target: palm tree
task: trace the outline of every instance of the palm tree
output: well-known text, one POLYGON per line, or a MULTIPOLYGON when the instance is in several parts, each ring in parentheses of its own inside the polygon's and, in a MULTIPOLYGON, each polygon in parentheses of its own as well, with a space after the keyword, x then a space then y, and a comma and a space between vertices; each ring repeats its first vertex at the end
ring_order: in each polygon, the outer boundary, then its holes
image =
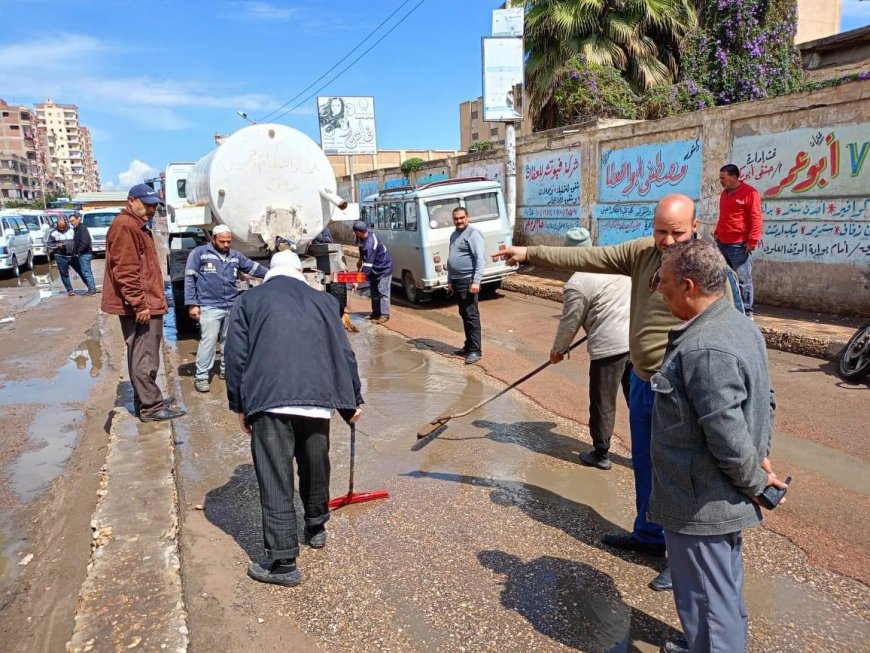
POLYGON ((614 67, 623 72, 635 90, 641 92, 655 85, 674 82, 679 72, 679 48, 682 37, 697 23, 693 0, 529 0, 525 21, 526 77, 530 107, 537 129, 552 128, 555 114, 552 105, 553 92, 563 75, 567 61, 578 56, 590 62, 614 67))

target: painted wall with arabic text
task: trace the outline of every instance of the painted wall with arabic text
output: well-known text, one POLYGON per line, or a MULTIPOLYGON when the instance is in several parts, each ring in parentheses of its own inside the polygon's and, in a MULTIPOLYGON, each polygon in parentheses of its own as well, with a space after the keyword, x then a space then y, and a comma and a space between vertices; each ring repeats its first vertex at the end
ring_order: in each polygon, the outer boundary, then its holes
POLYGON ((561 241, 568 229, 578 225, 581 217, 581 163, 579 150, 565 150, 540 152, 519 156, 517 164, 517 189, 518 229, 522 230, 526 242, 535 237, 549 237, 546 242, 555 239, 561 241))
POLYGON ((591 209, 595 225, 598 245, 611 245, 635 238, 651 235, 653 214, 657 201, 671 193, 683 193, 696 200, 700 199, 702 168, 702 140, 700 136, 693 139, 670 141, 617 149, 603 149, 600 158, 597 201, 591 209))

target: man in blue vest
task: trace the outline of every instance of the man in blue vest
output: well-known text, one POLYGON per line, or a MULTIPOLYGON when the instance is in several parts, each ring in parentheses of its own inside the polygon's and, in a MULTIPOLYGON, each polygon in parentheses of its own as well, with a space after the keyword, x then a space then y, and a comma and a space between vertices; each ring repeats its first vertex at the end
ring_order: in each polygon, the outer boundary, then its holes
POLYGON ((389 253, 385 246, 374 233, 369 233, 367 224, 361 220, 354 223, 353 229, 359 248, 358 268, 366 273, 370 288, 372 311, 368 318, 381 325, 390 319, 390 295, 392 279, 392 261, 389 253))
MULTIPOLYGON (((226 225, 218 225, 212 232, 212 239, 210 243, 196 247, 189 255, 185 272, 185 304, 188 308, 190 317, 200 323, 200 341, 197 352, 194 388, 199 392, 210 392, 209 377, 214 361, 217 343, 225 340, 229 312, 239 295, 238 281, 242 272, 262 279, 268 270, 267 266, 254 262, 239 252, 231 248, 232 233, 226 225)), ((225 363, 222 355, 219 375, 221 379, 225 378, 225 363)))

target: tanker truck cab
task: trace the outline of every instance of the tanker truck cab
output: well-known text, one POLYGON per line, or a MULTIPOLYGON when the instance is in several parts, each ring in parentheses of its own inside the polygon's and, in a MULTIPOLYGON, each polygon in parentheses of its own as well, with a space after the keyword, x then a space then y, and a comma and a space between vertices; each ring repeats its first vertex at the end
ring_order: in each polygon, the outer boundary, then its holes
POLYGON ((402 286, 409 300, 415 303, 427 301, 435 290, 447 288, 447 263, 450 236, 455 231, 451 212, 458 207, 466 208, 470 224, 481 232, 484 239, 485 262, 482 291, 493 292, 505 277, 515 272, 517 268, 508 266, 502 261, 493 261, 489 254, 512 244, 512 231, 507 214, 500 183, 480 177, 472 177, 438 181, 416 187, 404 187, 382 191, 364 200, 374 205, 364 213, 366 221, 389 250, 393 263, 393 284, 402 286))

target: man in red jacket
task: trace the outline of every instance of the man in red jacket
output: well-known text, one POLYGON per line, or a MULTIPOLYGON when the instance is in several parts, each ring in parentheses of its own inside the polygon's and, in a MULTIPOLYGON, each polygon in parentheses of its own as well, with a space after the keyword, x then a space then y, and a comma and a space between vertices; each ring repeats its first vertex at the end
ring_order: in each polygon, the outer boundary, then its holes
POLYGON ((753 314, 753 292, 751 255, 760 242, 763 222, 760 195, 755 188, 740 180, 740 169, 735 165, 729 164, 720 168, 720 182, 724 189, 720 197, 720 213, 714 236, 721 252, 730 266, 737 274, 745 313, 751 318, 753 314))
POLYGON ((164 398, 155 380, 159 366, 164 314, 167 310, 161 267, 148 223, 155 213, 159 199, 155 190, 144 184, 137 184, 130 189, 126 206, 113 221, 106 236, 106 259, 103 289, 102 309, 105 313, 118 315, 127 348, 128 371, 134 392, 134 409, 142 422, 169 420, 184 415, 184 411, 170 407, 172 398, 164 398))

